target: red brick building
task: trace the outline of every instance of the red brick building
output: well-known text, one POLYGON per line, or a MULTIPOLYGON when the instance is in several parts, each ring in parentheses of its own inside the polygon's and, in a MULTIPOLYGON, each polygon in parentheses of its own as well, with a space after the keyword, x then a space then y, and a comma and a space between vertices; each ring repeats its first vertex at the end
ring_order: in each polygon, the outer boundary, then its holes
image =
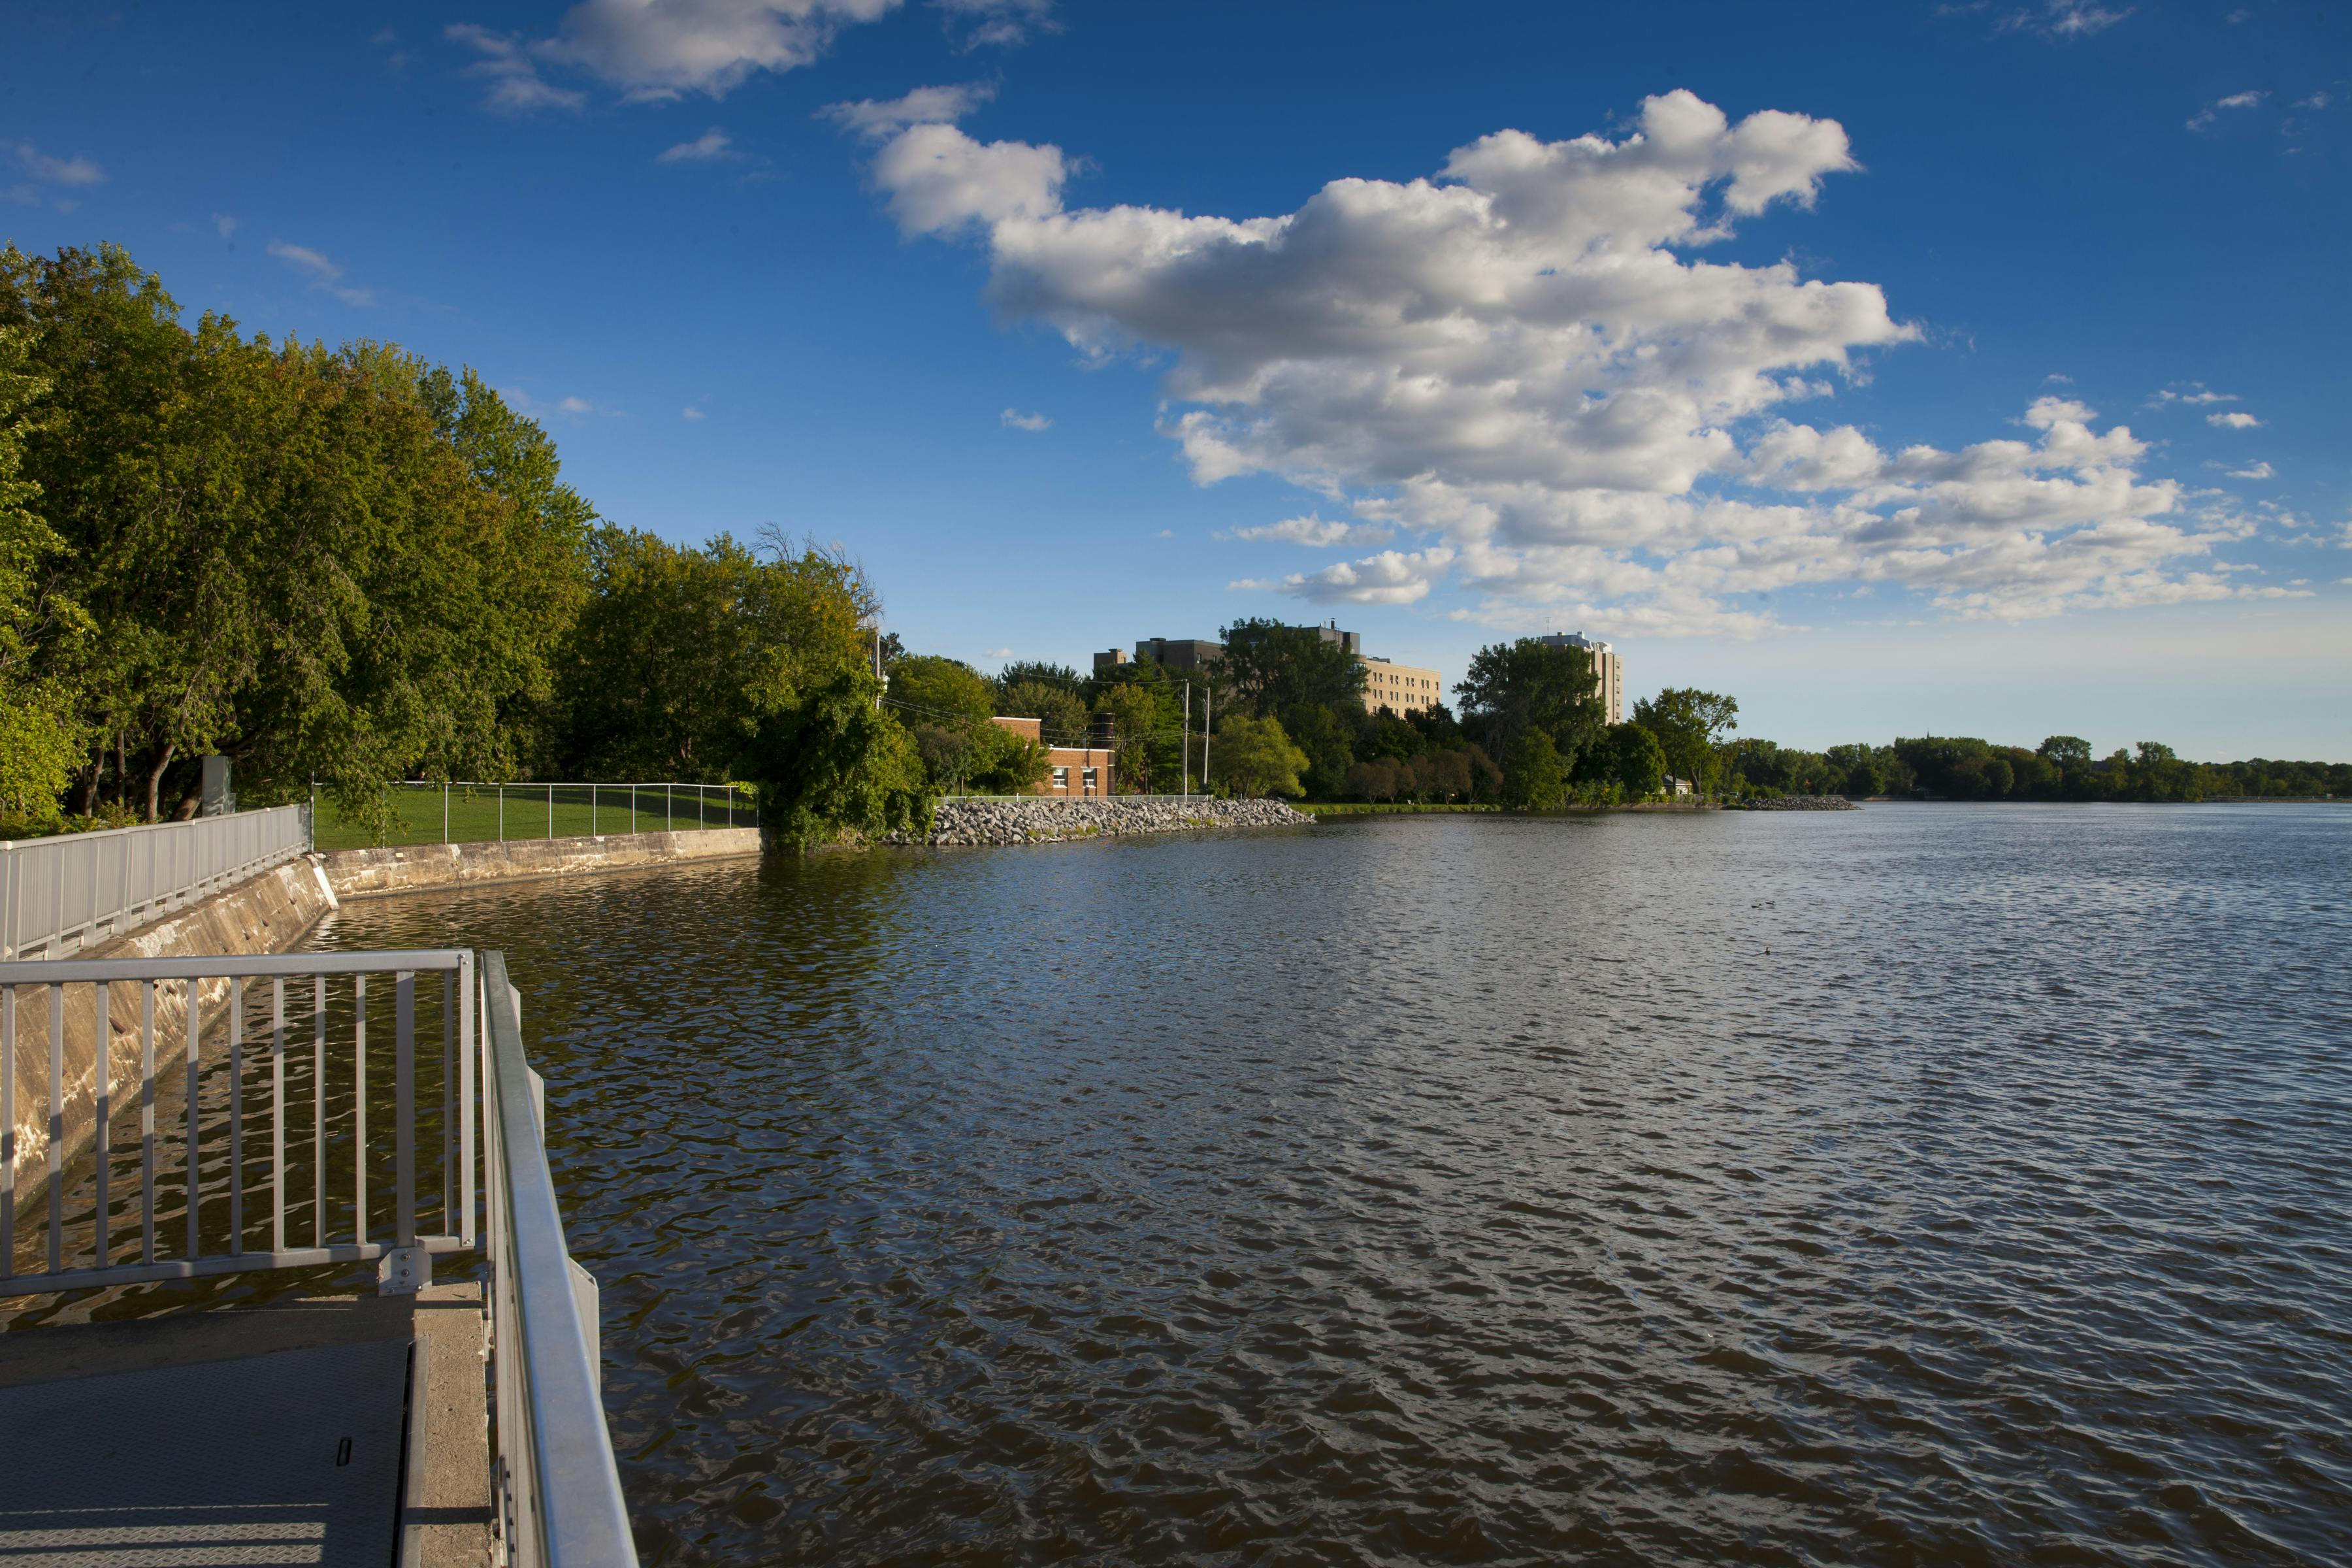
MULTIPOLYGON (((1045 779, 1033 789, 1032 793, 1049 796, 1080 798, 1110 795, 1114 790, 1112 750, 1107 746, 1048 746, 1049 770, 1045 779)), ((1044 745, 1041 720, 997 715, 992 722, 1044 745)))

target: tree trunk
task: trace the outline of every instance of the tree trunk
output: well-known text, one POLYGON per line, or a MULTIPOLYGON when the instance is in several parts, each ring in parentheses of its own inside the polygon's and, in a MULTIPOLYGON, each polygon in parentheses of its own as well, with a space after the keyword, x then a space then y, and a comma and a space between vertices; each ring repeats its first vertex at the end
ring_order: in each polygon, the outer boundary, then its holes
POLYGON ((151 824, 161 821, 159 797, 161 781, 175 755, 176 743, 167 742, 163 745, 156 763, 148 773, 146 784, 146 820, 151 824))
POLYGON ((115 739, 115 760, 119 806, 126 807, 130 806, 126 734, 124 730, 118 730, 115 739))

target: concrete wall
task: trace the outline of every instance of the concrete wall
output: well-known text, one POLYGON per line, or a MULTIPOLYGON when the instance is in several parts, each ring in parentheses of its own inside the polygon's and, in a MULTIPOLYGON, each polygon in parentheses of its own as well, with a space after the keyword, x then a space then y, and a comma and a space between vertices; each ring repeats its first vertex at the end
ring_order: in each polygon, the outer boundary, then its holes
MULTIPOLYGON (((188 910, 73 956, 78 960, 276 952, 290 948, 337 902, 325 878, 312 862, 303 860, 273 868, 188 910)), ((47 986, 16 987, 14 1059, 17 1186, 20 1217, 35 1184, 43 1179, 48 1147, 50 991, 47 986)), ((96 986, 81 984, 64 988, 64 1160, 68 1163, 90 1142, 97 1079, 96 986)), ((117 1109, 135 1102, 140 1069, 141 985, 125 982, 109 987, 109 1077, 117 1109)), ((160 1082, 184 1046, 186 990, 176 984, 159 984, 156 990, 156 1071, 160 1082)), ((228 982, 222 978, 204 984, 200 999, 206 1026, 226 1004, 228 982)))
POLYGON ((341 851, 319 858, 328 883, 338 899, 404 892, 478 883, 608 871, 714 858, 751 856, 761 853, 760 830, 749 827, 443 845, 408 846, 341 851))

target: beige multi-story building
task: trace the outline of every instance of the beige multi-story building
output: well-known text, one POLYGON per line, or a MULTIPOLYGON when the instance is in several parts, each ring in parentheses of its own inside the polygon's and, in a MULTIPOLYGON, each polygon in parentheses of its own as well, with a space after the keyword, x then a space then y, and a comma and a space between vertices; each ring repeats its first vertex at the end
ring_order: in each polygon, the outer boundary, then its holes
POLYGON ((1367 711, 1375 712, 1385 707, 1403 716, 1440 704, 1444 700, 1443 678, 1438 670, 1399 665, 1380 657, 1358 655, 1358 661, 1367 671, 1363 698, 1367 711))
POLYGON ((1616 654, 1609 642, 1587 638, 1580 633, 1549 635, 1540 639, 1547 647, 1580 649, 1588 653, 1595 671, 1596 691, 1610 724, 1624 723, 1623 668, 1622 657, 1616 654))

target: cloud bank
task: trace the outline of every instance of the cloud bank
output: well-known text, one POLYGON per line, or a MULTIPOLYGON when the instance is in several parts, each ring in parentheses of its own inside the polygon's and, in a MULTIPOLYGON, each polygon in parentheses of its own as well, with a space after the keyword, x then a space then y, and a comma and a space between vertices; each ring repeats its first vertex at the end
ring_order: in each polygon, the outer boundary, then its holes
MULTIPOLYGON (((668 101, 694 92, 721 98, 757 73, 785 73, 815 62, 845 28, 877 22, 898 8, 902 0, 582 0, 564 14, 552 37, 534 39, 463 23, 447 26, 444 36, 480 56, 468 70, 487 82, 486 103, 496 110, 516 113, 580 107, 584 94, 549 81, 547 69, 584 71, 634 101, 668 101)), ((971 47, 1018 44, 1033 30, 1052 28, 1052 0, 932 0, 971 47)))
MULTIPOLYGON (((1424 544, 1251 584, 1327 603, 1412 604, 1449 582, 1471 597, 1456 613, 1507 626, 1563 608, 1616 630, 1756 632, 1773 620, 1744 596, 1803 587, 1886 584, 1917 591, 1950 613, 2009 616, 2244 593, 2221 569, 2188 570, 2237 527, 2227 519, 2192 518, 2179 485, 2140 477, 2144 445, 2077 402, 2043 396, 2014 421, 2023 432, 1961 448, 1883 448, 1857 427, 1795 422, 1787 412, 1860 374, 1864 355, 1916 340, 1874 283, 1806 279, 1791 262, 1750 267, 1705 256, 1767 210, 1811 207, 1829 178, 1858 168, 1837 122, 1768 110, 1737 121, 1685 90, 1646 100, 1630 132, 1550 142, 1506 129, 1455 150, 1431 178, 1333 180, 1290 214, 1236 218, 1135 205, 1067 207, 1072 161, 1055 145, 974 140, 945 115, 913 120, 910 102, 867 106, 875 184, 904 234, 974 242, 988 254, 990 300, 1005 317, 1045 322, 1089 359, 1150 353, 1168 358, 1162 427, 1202 485, 1251 473, 1277 476, 1352 512, 1355 523, 1418 535, 1424 544)), ((1274 524, 1262 536, 1298 544, 1354 544, 1360 534, 1274 524)))

